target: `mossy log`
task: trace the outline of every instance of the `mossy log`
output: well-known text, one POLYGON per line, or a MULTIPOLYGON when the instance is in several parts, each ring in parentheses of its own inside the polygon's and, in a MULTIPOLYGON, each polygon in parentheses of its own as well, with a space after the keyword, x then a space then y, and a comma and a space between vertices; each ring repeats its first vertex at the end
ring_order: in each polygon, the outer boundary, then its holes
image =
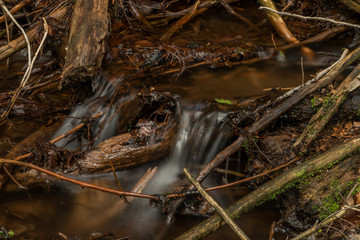
MULTIPOLYGON (((296 204, 296 211, 300 211, 307 209, 311 212, 322 220, 340 209, 351 189, 357 184, 360 179, 359 173, 360 169, 360 154, 352 156, 330 169, 322 172, 315 178, 309 179, 309 181, 305 181, 300 185, 299 190, 298 204, 296 204)), ((315 216, 306 216, 312 218, 315 216)), ((351 193, 353 194, 357 192, 356 191, 351 193)))
POLYGON ((105 51, 105 39, 108 33, 108 0, 77 0, 75 4, 71 19, 69 38, 63 71, 61 85, 76 85, 80 82, 84 82, 97 74, 102 62, 105 51))
MULTIPOLYGON (((287 189, 295 185, 296 182, 320 171, 331 167, 335 164, 349 155, 360 149, 360 138, 356 138, 346 143, 342 144, 335 148, 319 156, 307 161, 296 167, 284 173, 263 185, 254 191, 250 193, 233 204, 226 210, 232 218, 236 218, 241 214, 261 204, 265 201, 273 198, 287 189)), ((180 236, 176 239, 199 239, 204 237, 219 228, 225 224, 220 215, 216 214, 215 215, 206 220, 180 236)))

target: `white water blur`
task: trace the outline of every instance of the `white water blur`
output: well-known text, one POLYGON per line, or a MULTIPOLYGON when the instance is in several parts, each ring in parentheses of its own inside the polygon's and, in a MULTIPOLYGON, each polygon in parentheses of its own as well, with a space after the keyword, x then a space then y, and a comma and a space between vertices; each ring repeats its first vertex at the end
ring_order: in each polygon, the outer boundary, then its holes
MULTIPOLYGON (((96 89, 94 95, 77 106, 64 122, 54 135, 53 139, 64 134, 78 125, 83 121, 85 117, 89 117, 98 113, 103 113, 101 117, 95 120, 94 124, 92 126, 91 131, 95 138, 94 145, 95 145, 117 134, 117 124, 119 117, 118 108, 124 103, 135 98, 132 96, 121 96, 114 103, 112 98, 116 90, 116 86, 120 84, 124 78, 120 77, 121 78, 115 78, 105 81, 103 80, 100 85, 96 89)), ((81 138, 75 138, 73 133, 67 137, 62 139, 54 144, 58 147, 66 148, 70 150, 74 150, 81 146, 87 145, 87 139, 81 138)))
POLYGON ((222 132, 226 126, 224 120, 226 113, 217 112, 205 113, 199 110, 183 110, 180 119, 180 126, 174 141, 169 159, 159 168, 158 172, 147 190, 148 192, 157 193, 164 191, 173 183, 177 181, 184 167, 198 167, 207 163, 212 160, 215 155, 221 150, 227 142, 227 139, 224 139, 222 132))

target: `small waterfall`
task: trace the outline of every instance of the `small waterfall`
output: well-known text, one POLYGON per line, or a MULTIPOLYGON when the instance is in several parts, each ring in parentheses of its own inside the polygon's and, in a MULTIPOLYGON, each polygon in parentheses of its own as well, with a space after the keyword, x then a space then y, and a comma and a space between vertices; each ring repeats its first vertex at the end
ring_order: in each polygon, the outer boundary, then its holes
POLYGON ((213 159, 218 152, 227 144, 227 138, 223 136, 226 128, 226 123, 224 120, 227 114, 219 112, 205 113, 199 110, 184 110, 181 114, 180 126, 168 161, 164 165, 160 167, 156 176, 152 181, 150 188, 150 192, 161 192, 172 183, 177 182, 178 177, 182 172, 184 167, 190 168, 206 164, 213 159))
MULTIPOLYGON (((114 96, 117 89, 116 87, 125 79, 121 77, 119 78, 114 78, 106 80, 103 79, 95 91, 95 94, 76 107, 70 115, 64 122, 63 124, 54 135, 53 138, 60 136, 80 124, 84 117, 89 117, 97 113, 103 112, 101 117, 95 120, 91 128, 91 133, 94 138, 94 143, 95 145, 117 134, 117 124, 119 116, 119 110, 122 104, 134 99, 132 95, 118 97, 118 99, 114 101, 114 96)), ((77 137, 73 134, 55 143, 56 147, 64 147, 70 150, 75 150, 81 146, 85 146, 88 142, 87 140, 81 137, 77 137)))

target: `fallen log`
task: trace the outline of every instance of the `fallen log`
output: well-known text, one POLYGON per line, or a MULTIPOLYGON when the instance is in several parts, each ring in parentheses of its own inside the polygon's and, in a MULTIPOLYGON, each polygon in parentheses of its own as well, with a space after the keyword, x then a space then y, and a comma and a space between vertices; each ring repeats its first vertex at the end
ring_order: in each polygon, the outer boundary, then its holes
POLYGON ((108 0, 103 1, 99 0, 78 0, 75 4, 71 19, 71 24, 67 49, 61 82, 61 86, 72 85, 88 81, 91 77, 95 76, 100 68, 105 50, 105 38, 108 33, 108 0))
MULTIPOLYGON (((233 204, 226 210, 231 218, 236 218, 241 214, 257 206, 283 192, 287 189, 295 185, 296 181, 309 175, 310 174, 315 174, 321 170, 329 168, 338 162, 356 151, 358 151, 360 147, 360 138, 356 138, 346 143, 342 144, 335 148, 319 156, 307 161, 296 167, 284 173, 263 185, 239 200, 233 204)), ((204 237, 224 225, 225 223, 219 214, 215 214, 215 215, 206 220, 183 234, 177 238, 178 240, 185 239, 199 239, 204 237)))
MULTIPOLYGON (((350 197, 353 197, 357 190, 360 166, 360 154, 355 154, 329 169, 318 174, 310 179, 305 178, 300 181, 298 188, 279 200, 282 211, 282 217, 277 224, 280 229, 284 228, 292 229, 287 235, 288 237, 296 235, 316 225, 317 220, 323 221, 324 220, 341 209, 344 204, 348 204, 352 202, 350 197)), ((319 232, 315 239, 324 238, 323 233, 319 232)), ((295 239, 301 239, 300 237, 295 239)))
POLYGON ((78 165, 87 172, 101 171, 108 172, 112 170, 111 166, 109 163, 110 160, 115 169, 123 169, 137 166, 146 163, 152 162, 169 156, 171 141, 175 134, 174 128, 168 127, 163 136, 159 141, 148 145, 141 145, 133 144, 134 140, 135 131, 117 136, 111 138, 97 145, 95 149, 86 154, 84 159, 78 161, 78 165))

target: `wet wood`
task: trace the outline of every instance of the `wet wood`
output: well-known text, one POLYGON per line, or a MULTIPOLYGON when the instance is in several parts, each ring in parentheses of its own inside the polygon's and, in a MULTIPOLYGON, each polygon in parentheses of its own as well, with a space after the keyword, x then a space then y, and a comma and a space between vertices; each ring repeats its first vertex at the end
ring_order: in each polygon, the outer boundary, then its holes
MULTIPOLYGON (((226 210, 229 214, 231 218, 236 218, 241 214, 251 209, 269 199, 275 194, 278 194, 291 187, 293 182, 307 175, 330 167, 338 161, 355 152, 360 148, 360 138, 356 138, 346 143, 342 144, 335 148, 319 156, 305 162, 298 166, 293 168, 261 186, 238 201, 233 204, 226 210)), ((212 232, 216 230, 225 224, 220 215, 216 214, 215 215, 201 223, 177 238, 178 240, 185 239, 199 239, 203 238, 212 232)))
POLYGON ((152 162, 169 156, 171 141, 175 133, 174 128, 170 128, 164 132, 162 141, 146 145, 138 145, 135 143, 129 143, 137 137, 135 131, 117 136, 111 138, 97 145, 95 149, 88 152, 83 160, 79 160, 79 165, 88 172, 101 171, 107 172, 112 170, 109 161, 111 161, 115 169, 123 169, 137 166, 146 163, 152 162))
MULTIPOLYGON (((288 42, 291 43, 297 43, 299 42, 293 35, 288 28, 282 17, 278 14, 274 13, 275 12, 266 11, 265 13, 267 17, 270 21, 273 26, 276 30, 278 34, 288 42)), ((263 6, 265 6, 276 10, 276 8, 272 0, 258 0, 259 3, 263 6)))
POLYGON ((88 80, 97 74, 100 68, 104 56, 106 43, 105 39, 108 33, 108 0, 78 0, 75 4, 71 19, 69 38, 65 60, 61 84, 63 86, 80 84, 77 81, 83 82, 88 80))

